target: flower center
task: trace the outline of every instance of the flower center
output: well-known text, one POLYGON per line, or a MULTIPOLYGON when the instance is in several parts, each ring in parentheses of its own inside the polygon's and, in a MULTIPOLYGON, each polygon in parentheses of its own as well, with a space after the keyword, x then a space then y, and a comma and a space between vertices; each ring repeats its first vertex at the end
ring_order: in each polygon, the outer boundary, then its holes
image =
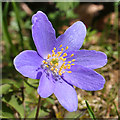
POLYGON ((46 59, 42 61, 45 67, 46 68, 53 72, 53 73, 57 74, 61 75, 60 76, 66 72, 71 73, 73 72, 71 71, 69 71, 65 69, 70 69, 72 65, 76 65, 72 63, 76 60, 74 59, 73 59, 70 61, 66 62, 67 58, 73 57, 75 55, 73 54, 69 55, 71 56, 67 56, 67 53, 64 52, 68 49, 68 47, 67 45, 65 49, 61 47, 63 46, 61 44, 59 47, 60 50, 58 52, 55 47, 52 51, 52 54, 48 54, 47 59, 46 59))

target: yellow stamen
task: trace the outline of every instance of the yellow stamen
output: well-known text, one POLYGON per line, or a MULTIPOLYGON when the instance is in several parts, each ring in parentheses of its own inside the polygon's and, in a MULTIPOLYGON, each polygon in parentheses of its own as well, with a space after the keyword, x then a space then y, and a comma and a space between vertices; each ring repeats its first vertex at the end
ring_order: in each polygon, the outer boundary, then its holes
POLYGON ((63 49, 65 48, 61 48, 61 51, 65 50, 63 49))
POLYGON ((67 45, 65 50, 69 49, 68 48, 68 47, 67 45))
POLYGON ((62 52, 57 52, 57 54, 60 54, 62 52))
POLYGON ((54 50, 52 50, 52 53, 54 53, 54 50))
POLYGON ((66 61, 66 57, 65 59, 64 57, 63 62, 66 61))
POLYGON ((65 64, 65 62, 64 62, 61 67, 63 68, 65 64))
POLYGON ((72 64, 70 65, 74 65, 76 64, 72 64))
POLYGON ((41 61, 45 64, 45 60, 41 61))
POLYGON ((59 65, 59 63, 57 63, 56 62, 55 67, 59 65))
POLYGON ((62 67, 58 68, 61 70, 58 71, 60 71, 64 68, 62 67))
POLYGON ((67 71, 68 73, 72 73, 72 71, 67 71))
POLYGON ((49 63, 45 61, 45 60, 41 61, 45 64, 49 63))
POLYGON ((55 56, 55 52, 54 54, 53 52, 52 57, 55 56))
POLYGON ((72 66, 69 64, 67 64, 67 66, 72 66))
POLYGON ((54 52, 56 49, 57 48, 54 48, 54 52))
POLYGON ((62 47, 62 44, 59 46, 62 47))
POLYGON ((52 54, 53 52, 52 57, 56 55, 55 54, 54 50, 52 50, 52 54))
POLYGON ((76 61, 74 60, 76 59, 72 59, 72 62, 76 61))
POLYGON ((53 71, 54 69, 52 66, 51 70, 53 71))
POLYGON ((55 69, 56 73, 58 70, 56 67, 55 69))
POLYGON ((57 57, 57 54, 55 54, 55 57, 57 57))
POLYGON ((71 63, 71 61, 68 61, 68 63, 71 63))
POLYGON ((60 77, 62 74, 60 71, 59 73, 60 77))
POLYGON ((60 59, 56 58, 57 61, 60 59))
POLYGON ((70 66, 66 67, 69 69, 72 67, 70 66))
POLYGON ((68 66, 64 66, 64 69, 68 68, 66 67, 68 66))
POLYGON ((65 71, 64 71, 61 73, 65 73, 65 71))
POLYGON ((53 64, 51 61, 50 63, 51 67, 53 64))
POLYGON ((62 51, 56 53, 59 55, 56 57, 59 57, 62 53, 62 51))
POLYGON ((60 73, 61 73, 62 69, 61 69, 57 72, 60 73))
POLYGON ((50 66, 46 65, 47 68, 50 66))
POLYGON ((74 54, 70 54, 72 55, 70 57, 74 56, 74 54))
POLYGON ((52 55, 48 54, 47 58, 48 60, 51 56, 52 55))
POLYGON ((54 61, 55 61, 55 58, 51 59, 54 61))
POLYGON ((61 56, 63 57, 67 56, 67 53, 65 53, 61 56))
POLYGON ((63 60, 63 57, 60 57, 61 60, 63 60))

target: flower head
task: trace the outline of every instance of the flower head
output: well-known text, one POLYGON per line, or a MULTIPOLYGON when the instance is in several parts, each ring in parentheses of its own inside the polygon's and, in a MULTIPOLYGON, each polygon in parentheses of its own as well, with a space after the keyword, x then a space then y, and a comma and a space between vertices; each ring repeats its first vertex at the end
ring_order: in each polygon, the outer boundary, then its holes
POLYGON ((39 11, 34 15, 33 14, 32 21, 33 24, 32 29, 32 33, 33 39, 37 49, 37 51, 31 50, 27 50, 22 52, 17 56, 15 57, 14 62, 15 67, 23 76, 28 77, 34 79, 40 79, 39 86, 37 90, 39 95, 44 98, 48 97, 52 94, 54 93, 57 98, 62 106, 71 112, 77 110, 78 105, 78 101, 76 92, 73 86, 73 85, 81 89, 89 91, 94 91, 99 90, 103 88, 105 83, 105 79, 99 74, 92 69, 94 69, 99 68, 103 66, 107 63, 107 57, 103 52, 91 50, 79 50, 83 43, 84 39, 86 35, 86 28, 84 24, 80 21, 79 21, 75 23, 66 30, 65 33, 60 36, 56 39, 55 32, 54 28, 53 28, 51 23, 43 12, 39 11))

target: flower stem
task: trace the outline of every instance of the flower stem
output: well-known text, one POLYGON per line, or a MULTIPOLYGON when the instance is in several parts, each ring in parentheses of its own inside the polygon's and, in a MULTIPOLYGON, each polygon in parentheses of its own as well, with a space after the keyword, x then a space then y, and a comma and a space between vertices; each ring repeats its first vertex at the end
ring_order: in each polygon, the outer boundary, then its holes
POLYGON ((39 110, 41 103, 40 105, 41 99, 40 95, 39 98, 37 108, 35 119, 36 120, 38 120, 39 110))

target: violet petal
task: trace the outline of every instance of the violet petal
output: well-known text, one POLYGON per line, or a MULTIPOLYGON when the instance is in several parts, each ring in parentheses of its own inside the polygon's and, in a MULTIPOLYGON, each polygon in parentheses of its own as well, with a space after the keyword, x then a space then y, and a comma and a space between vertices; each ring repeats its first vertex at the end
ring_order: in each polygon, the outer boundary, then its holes
POLYGON ((67 70, 72 71, 72 73, 69 73, 65 72, 64 75, 64 79, 69 83, 81 89, 89 91, 93 91, 100 90, 104 87, 105 81, 105 80, 102 75, 99 74, 91 69, 84 67, 80 65, 75 65, 70 67, 72 68, 67 70))
POLYGON ((74 88, 63 80, 62 81, 62 82, 57 81, 55 85, 55 88, 54 93, 61 105, 70 112, 76 111, 78 106, 78 101, 76 92, 74 88))
POLYGON ((69 47, 67 51, 70 50, 77 50, 82 46, 84 39, 86 35, 86 28, 84 24, 82 23, 84 22, 79 21, 77 22, 76 22, 66 30, 64 34, 60 35, 57 39, 57 45, 56 43, 57 48, 56 46, 57 49, 62 43, 62 47, 65 48, 66 48, 67 45, 69 47))
POLYGON ((32 20, 33 24, 32 29, 32 33, 33 39, 37 49, 38 53, 44 58, 46 58, 48 54, 50 54, 52 51, 56 42, 55 30, 54 29, 52 26, 51 22, 49 21, 47 17, 43 12, 39 11, 34 15, 33 14, 32 20))
POLYGON ((66 62, 73 60, 71 59, 75 59, 75 61, 73 63, 76 65, 83 65, 81 66, 87 67, 91 69, 96 69, 104 66, 105 64, 106 66, 107 61, 107 57, 105 53, 99 51, 91 50, 77 50, 75 51, 71 51, 67 52, 66 62), (74 56, 72 57, 68 57, 72 54, 74 53, 74 56))
POLYGON ((53 92, 54 88, 54 82, 53 84, 51 75, 48 76, 44 71, 43 73, 40 80, 38 89, 37 90, 39 95, 43 98, 49 97, 53 92))
POLYGON ((26 50, 20 53, 20 54, 15 57, 14 61, 14 65, 17 71, 20 72, 23 76, 28 77, 34 79, 40 79, 42 73, 42 69, 40 67, 42 63, 42 61, 43 59, 39 56, 37 52, 32 50, 26 50))

